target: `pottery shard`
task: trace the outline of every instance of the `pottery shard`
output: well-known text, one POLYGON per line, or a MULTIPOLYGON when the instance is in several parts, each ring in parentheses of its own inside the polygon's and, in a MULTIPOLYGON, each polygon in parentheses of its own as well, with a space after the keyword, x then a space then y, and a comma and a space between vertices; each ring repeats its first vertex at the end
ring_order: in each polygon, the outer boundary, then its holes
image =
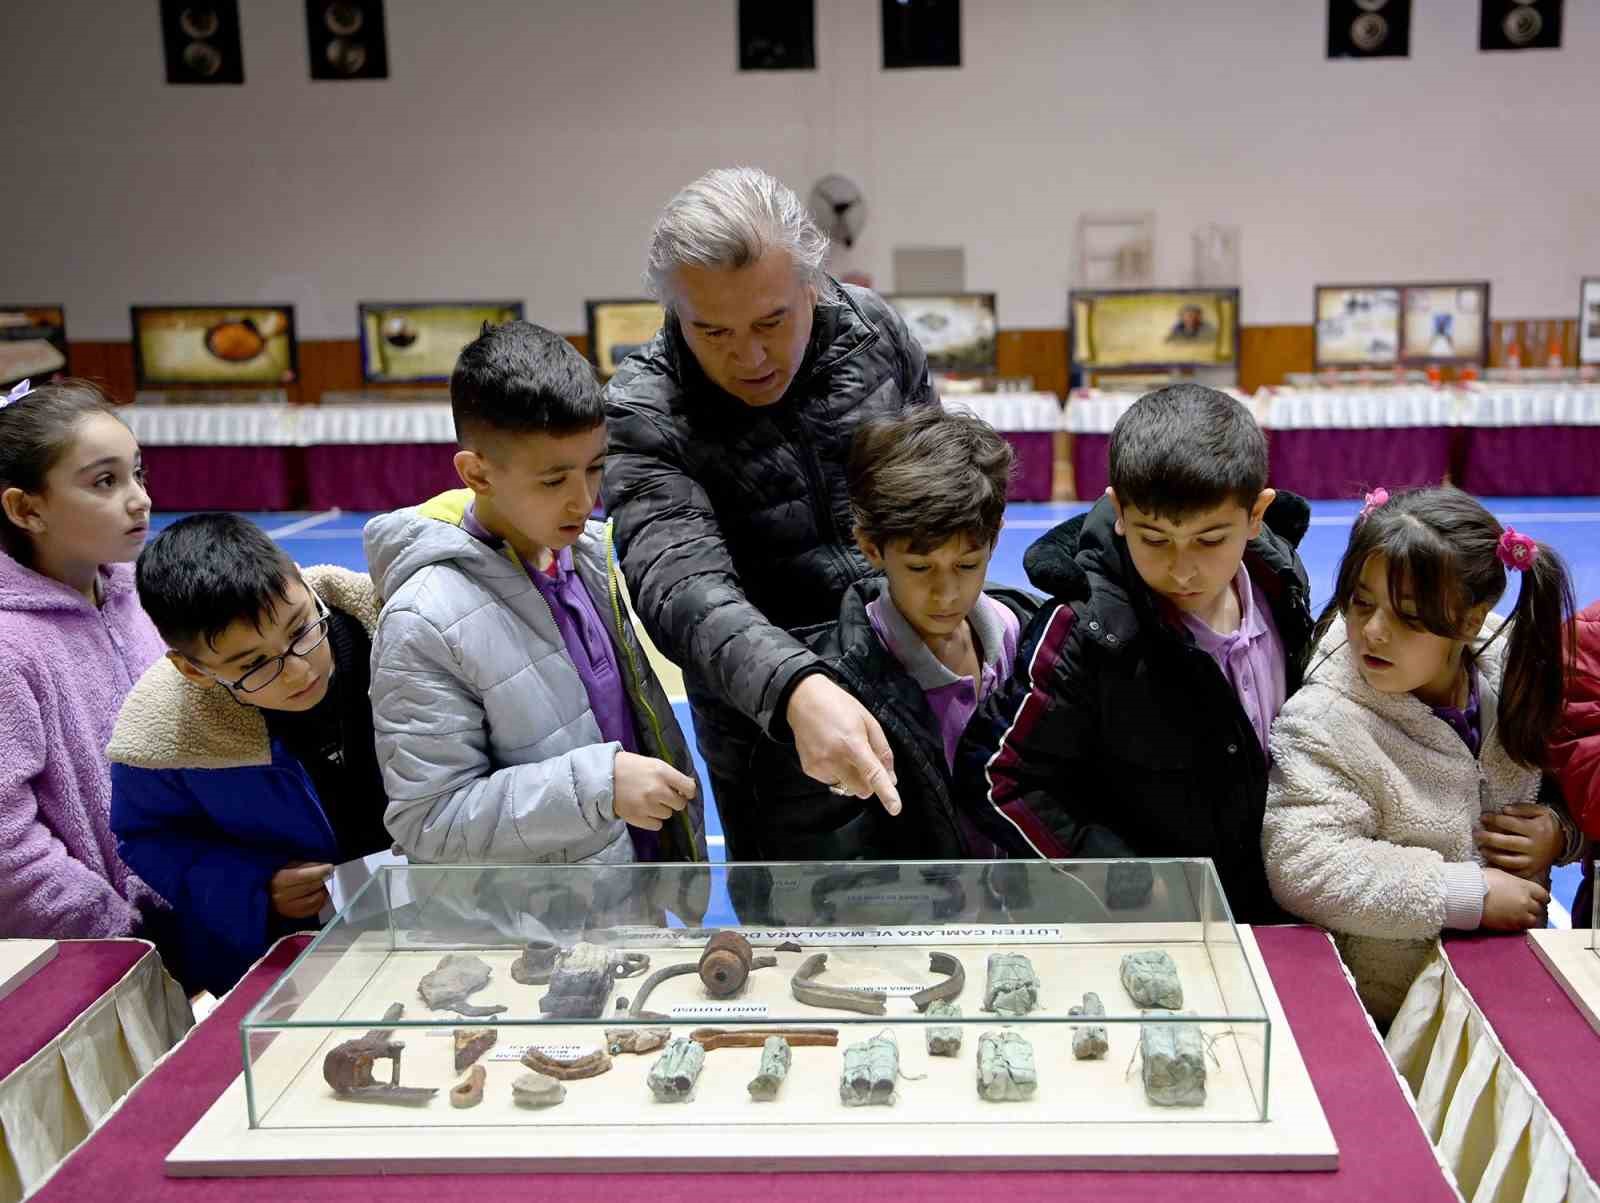
POLYGON ((1200 1106, 1206 1101, 1206 1073, 1203 1042, 1197 1026, 1191 1023, 1147 1022, 1140 1027, 1140 1046, 1143 1085, 1149 1102, 1159 1106, 1200 1106))
POLYGON ((521 1075, 512 1083, 514 1101, 519 1105, 532 1108, 542 1108, 559 1104, 565 1097, 566 1089, 562 1082, 537 1072, 529 1072, 521 1075))
MULTIPOLYGON (((960 1026, 932 1025, 925 1029, 927 1051, 930 1056, 954 1057, 958 1055, 962 1044, 963 1030, 960 1026)), ((925 1013, 930 1019, 945 1018, 959 1018, 963 1015, 960 1006, 941 999, 929 1005, 925 1013)))
POLYGON ((685 1102, 691 1097, 705 1061, 705 1050, 701 1045, 687 1038, 679 1038, 671 1042, 649 1071, 647 1082, 651 1091, 657 1100, 663 1102, 685 1102))
MULTIPOLYGON (((1079 1060, 1104 1058, 1109 1048, 1106 1026, 1102 1025, 1073 1026, 1072 1047, 1074 1057, 1079 1060)), ((1069 1007, 1069 1015, 1087 1017, 1104 1016, 1105 1009, 1098 995, 1088 991, 1083 997, 1083 1004, 1069 1007)))
POLYGON ((1146 951, 1127 954, 1122 958, 1120 974, 1122 983, 1135 1004, 1141 1008, 1180 1009, 1183 1004, 1183 993, 1176 966, 1169 954, 1164 951, 1146 951))
POLYGON ((483 960, 469 954, 448 954, 419 982, 418 993, 432 1010, 453 1010, 466 1015, 494 1014, 505 1010, 503 1006, 481 1007, 466 1003, 467 998, 488 984, 493 971, 483 960))
POLYGON ((985 1032, 979 1039, 977 1057, 977 1088, 980 1098, 993 1102, 1021 1101, 1031 1097, 1037 1089, 1037 1075, 1033 1050, 1030 1043, 1013 1029, 1005 1028, 998 1031, 985 1032))
POLYGON ((613 1056, 625 1054, 643 1054, 664 1047, 671 1038, 671 1030, 665 1027, 632 1027, 606 1029, 604 1034, 608 1052, 613 1056))
POLYGON ((987 964, 987 979, 983 1007, 985 1011, 1014 1015, 1024 1015, 1038 1006, 1039 980, 1027 956, 1020 953, 990 953, 987 964))
POLYGON ((459 1028, 454 1031, 454 1063, 457 1072, 462 1072, 471 1066, 497 1042, 497 1029, 471 1029, 459 1028))
POLYGON ((482 1065, 476 1065, 471 1068, 466 1079, 451 1090, 449 1095, 451 1106, 458 1109, 465 1109, 477 1106, 482 1100, 487 1071, 482 1065))
POLYGON ((748 1083, 748 1091, 753 1101, 774 1101, 789 1070, 792 1057, 792 1052, 787 1040, 773 1035, 764 1042, 758 1075, 748 1083))

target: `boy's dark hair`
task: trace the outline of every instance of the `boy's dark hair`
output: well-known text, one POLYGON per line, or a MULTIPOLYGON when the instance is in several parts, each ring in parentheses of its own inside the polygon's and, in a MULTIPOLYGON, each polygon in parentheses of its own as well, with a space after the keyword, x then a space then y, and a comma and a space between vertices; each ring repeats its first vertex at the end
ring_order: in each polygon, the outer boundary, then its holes
MULTIPOLYGON (((1479 631, 1463 629, 1470 611, 1498 603, 1507 586, 1506 570, 1497 553, 1504 528, 1483 505, 1466 493, 1451 486, 1400 491, 1356 522, 1337 572, 1334 595, 1316 627, 1318 641, 1350 607, 1363 571, 1373 554, 1386 558, 1388 599, 1393 613, 1401 613, 1401 597, 1409 592, 1419 627, 1447 639, 1475 640, 1479 631)), ((1574 605, 1569 575, 1556 550, 1541 543, 1531 566, 1523 573, 1510 625, 1497 718, 1501 742, 1513 760, 1532 768, 1544 764, 1548 736, 1559 720, 1572 654, 1570 623, 1574 605)))
POLYGON ((458 442, 464 447, 487 435, 540 433, 561 436, 590 431, 605 420, 602 390, 591 366, 563 337, 529 322, 518 320, 495 326, 485 323, 479 336, 461 351, 450 378, 450 395, 458 442))
MULTIPOLYGON (((82 379, 68 379, 37 387, 0 410, 0 494, 14 487, 35 495, 44 491, 45 479, 71 445, 78 424, 95 413, 116 415, 105 394, 94 384, 82 379)), ((0 548, 21 564, 31 565, 34 557, 33 544, 28 533, 0 513, 0 548)))
POLYGON ((846 467, 853 520, 865 538, 884 550, 891 539, 906 538, 909 552, 925 553, 960 535, 967 535, 980 545, 992 546, 1001 528, 1014 454, 1009 444, 984 422, 969 416, 947 412, 928 404, 894 417, 864 424, 854 435, 846 467))
POLYGON ((289 604, 288 586, 299 579, 298 569, 284 550, 256 525, 231 513, 202 513, 183 518, 160 533, 144 550, 137 561, 136 578, 140 603, 167 644, 178 651, 193 651, 202 645, 214 651, 216 641, 234 622, 245 621, 261 632, 263 621, 281 604, 289 604))
POLYGON ((1237 400, 1218 390, 1195 384, 1177 384, 1146 394, 1122 415, 1112 431, 1109 450, 1109 481, 1120 503, 1175 522, 1233 500, 1249 511, 1267 484, 1268 459, 1266 438, 1249 411, 1237 400))

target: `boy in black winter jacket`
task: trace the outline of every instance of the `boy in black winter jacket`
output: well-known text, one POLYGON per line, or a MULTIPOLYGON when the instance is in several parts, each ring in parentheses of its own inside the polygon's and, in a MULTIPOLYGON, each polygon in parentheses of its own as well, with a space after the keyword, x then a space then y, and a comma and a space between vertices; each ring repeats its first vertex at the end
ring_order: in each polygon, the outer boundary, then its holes
MULTIPOLYGON (((1019 646, 1015 674, 969 727, 961 758, 961 778, 985 792, 984 830, 1012 852, 1053 857, 1211 857, 1236 920, 1256 923, 1280 917, 1266 884, 1261 848, 1270 724, 1303 675, 1312 628, 1306 571, 1295 550, 1310 521, 1305 500, 1267 488, 1266 439, 1244 406, 1219 391, 1184 383, 1142 397, 1117 423, 1110 442, 1110 488, 1090 511, 1053 530, 1029 549, 1024 563, 1031 581, 1055 599, 1037 615, 1019 646)), ((1113 905, 1148 901, 1111 892, 1113 905)))
POLYGON ((982 803, 981 796, 957 797, 950 775, 960 736, 981 702, 1010 678, 1020 629, 1036 612, 1039 602, 1025 591, 985 585, 985 574, 1002 522, 1013 452, 999 435, 979 420, 929 407, 861 427, 853 440, 847 467, 857 545, 879 574, 856 583, 844 594, 837 622, 799 633, 835 679, 861 701, 882 727, 891 748, 902 812, 891 817, 874 797, 861 800, 820 785, 802 773, 793 748, 767 740, 757 747, 750 777, 758 807, 761 857, 788 860, 932 860, 995 856, 997 851, 966 814, 982 803))

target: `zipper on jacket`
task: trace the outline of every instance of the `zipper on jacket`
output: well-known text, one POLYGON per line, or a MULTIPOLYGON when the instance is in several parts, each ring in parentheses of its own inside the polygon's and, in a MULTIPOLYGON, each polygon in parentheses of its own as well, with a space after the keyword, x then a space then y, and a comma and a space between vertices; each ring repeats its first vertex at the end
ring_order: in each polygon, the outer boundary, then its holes
MULTIPOLYGON (((837 564, 841 564, 845 571, 846 585, 857 577, 853 564, 841 547, 831 509, 824 505, 820 465, 816 458, 813 444, 804 431, 804 423, 797 411, 787 415, 792 420, 802 466, 814 500, 814 510, 820 533, 826 533, 826 544, 837 564)), ((867 332, 861 341, 826 367, 829 373, 862 354, 880 339, 878 331, 841 288, 840 295, 853 314, 866 326, 867 332)), ((818 377, 823 368, 819 360, 799 383, 802 390, 818 377)))
POLYGON ((793 413, 786 416, 792 424, 795 447, 813 502, 813 512, 823 544, 829 551, 835 563, 844 569, 845 587, 859 576, 840 542, 836 523, 824 492, 820 461, 816 455, 814 443, 806 432, 800 415, 793 413))
MULTIPOLYGON (((648 720, 657 751, 665 759, 669 750, 660 721, 640 684, 640 676, 624 624, 626 620, 621 600, 619 573, 614 550, 613 520, 608 519, 603 528, 603 550, 607 573, 608 592, 613 620, 628 673, 632 696, 637 699, 648 720)), ((683 827, 688 853, 692 859, 698 851, 694 835, 693 824, 687 806, 676 815, 683 827)), ((694 777, 691 770, 687 775, 694 777)))
MULTIPOLYGON (((552 625, 556 628, 559 639, 560 635, 560 626, 555 617, 553 607, 535 581, 531 578, 530 571, 538 571, 537 566, 531 570, 524 564, 516 551, 507 543, 500 552, 513 562, 517 564, 527 578, 533 595, 538 599, 550 617, 552 625)), ((607 526, 608 531, 607 550, 609 560, 609 522, 607 526)), ((618 816, 618 821, 627 823, 618 816)), ((580 578, 580 587, 584 587, 580 578)), ((578 670, 574 664, 574 673, 578 670)), ((652 724, 654 724, 654 719, 652 714, 652 724)), ((613 778, 613 790, 615 785, 613 778)), ((693 844, 691 840, 691 849, 693 844)))

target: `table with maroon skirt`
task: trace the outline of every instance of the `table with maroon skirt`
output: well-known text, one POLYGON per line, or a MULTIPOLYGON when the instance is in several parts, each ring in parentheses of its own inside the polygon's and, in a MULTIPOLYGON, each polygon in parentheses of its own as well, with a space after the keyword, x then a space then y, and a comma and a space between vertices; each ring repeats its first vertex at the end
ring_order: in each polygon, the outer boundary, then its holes
POLYGON ((153 946, 139 939, 60 940, 54 957, 0 1000, 0 1199, 15 1199, 42 1180, 93 1128, 189 1027, 189 1007, 180 989, 168 977, 153 946))
POLYGON ((1269 436, 1272 484, 1314 498, 1356 498, 1377 485, 1390 488, 1437 484, 1447 479, 1470 492, 1484 496, 1559 496, 1600 494, 1600 388, 1579 385, 1486 383, 1460 388, 1403 387, 1342 389, 1266 390, 1255 399, 1255 412, 1269 436))
POLYGON ((1008 500, 1013 501, 1050 501, 1053 495, 1056 434, 1064 428, 1061 404, 1055 393, 1029 391, 942 395, 941 400, 946 410, 967 413, 979 418, 1001 433, 1016 454, 1008 500))
MULTIPOLYGON (((1355 499, 1378 484, 1390 488, 1436 484, 1448 479, 1470 492, 1486 496, 1583 496, 1600 494, 1600 386, 1490 383, 1463 388, 1378 387, 1347 389, 1269 389, 1246 401, 1269 437, 1271 485, 1314 499, 1355 499)), ((1070 398, 1066 422, 1074 440, 1072 457, 1078 498, 1094 498, 1106 488, 1108 438, 1117 418, 1133 403, 1133 395, 1081 393, 1070 398)))
MULTIPOLYGON (((992 1173, 933 1173, 652 1174, 582 1174, 384 1175, 382 1179, 312 1175, 291 1179, 168 1179, 163 1159, 241 1070, 238 1022, 305 945, 307 937, 291 937, 277 945, 35 1197, 41 1203, 115 1198, 120 1203, 191 1200, 220 1203, 338 1200, 365 1203, 484 1203, 491 1200, 606 1198, 612 1202, 703 1203, 710 1198, 758 1196, 772 1203, 912 1198, 967 1203, 997 1190, 992 1173)), ((1284 1198, 1335 1200, 1404 1198, 1408 1203, 1442 1203, 1456 1198, 1325 934, 1307 927, 1257 928, 1255 934, 1340 1149, 1339 1169, 1319 1172, 1019 1172, 1006 1175, 1003 1194, 1010 1201, 1114 1198, 1126 1203, 1172 1203, 1173 1199, 1235 1203, 1280 1203, 1284 1198)))
POLYGON ((1554 1120, 1560 1125, 1580 1161, 1593 1177, 1600 1168, 1600 1037, 1532 948, 1528 937, 1519 934, 1449 933, 1444 945, 1451 969, 1498 1038, 1507 1057, 1524 1076, 1554 1120))
MULTIPOLYGON (((161 511, 225 509, 248 511, 321 510, 381 511, 409 505, 460 484, 452 462, 457 449, 451 408, 441 393, 408 395, 391 392, 339 393, 326 393, 321 404, 254 403, 222 404, 138 403, 121 411, 142 447, 154 505, 161 511)), ((1054 393, 997 393, 950 397, 946 404, 984 418, 1007 438, 1018 455, 1011 493, 1012 500, 1049 500, 1052 493, 1055 433, 1061 426, 1061 411, 1054 393)))
POLYGON ((139 404, 122 411, 142 449, 153 501, 158 510, 385 510, 411 504, 459 484, 451 459, 457 450, 449 405, 439 400, 394 400, 395 394, 331 394, 320 405, 258 404, 139 404))

